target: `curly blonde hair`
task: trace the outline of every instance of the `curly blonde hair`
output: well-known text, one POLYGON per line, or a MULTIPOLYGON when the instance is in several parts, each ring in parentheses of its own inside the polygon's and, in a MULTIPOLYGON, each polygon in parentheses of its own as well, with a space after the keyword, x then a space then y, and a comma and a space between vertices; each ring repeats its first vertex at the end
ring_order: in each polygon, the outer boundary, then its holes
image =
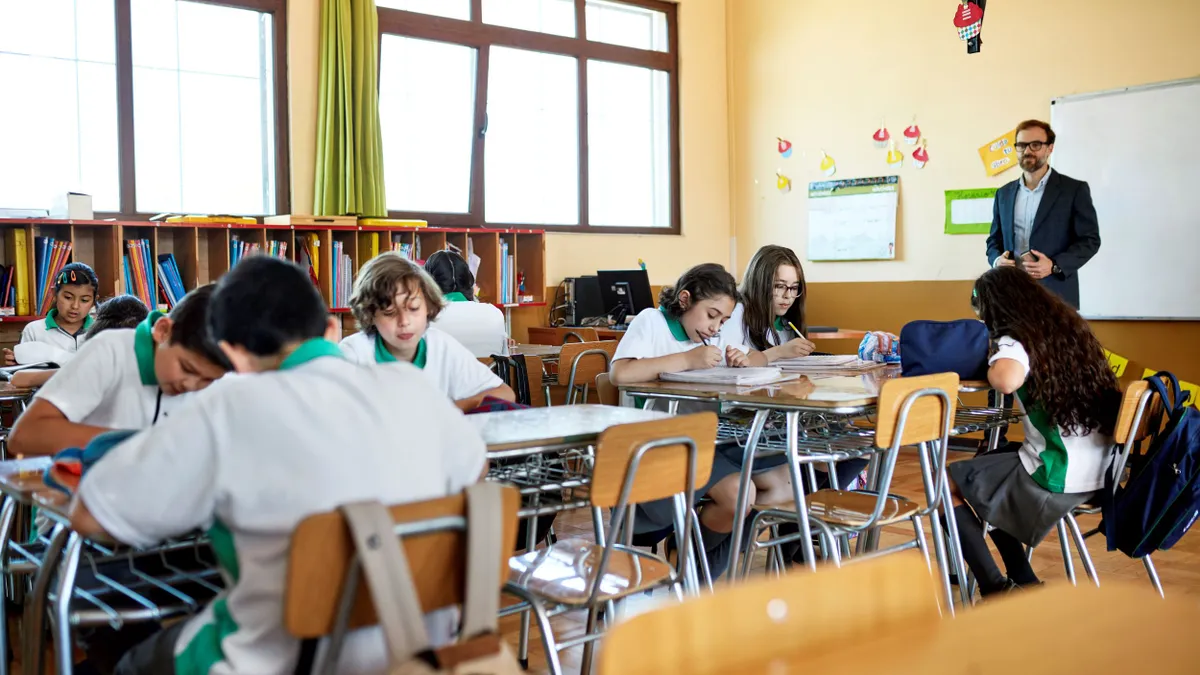
POLYGON ((409 293, 419 292, 424 296, 429 320, 433 321, 445 305, 441 291, 435 281, 419 265, 395 252, 385 252, 367 262, 359 271, 349 302, 352 313, 360 330, 369 334, 375 334, 374 317, 376 312, 389 310, 393 305, 399 288, 407 289, 409 293))

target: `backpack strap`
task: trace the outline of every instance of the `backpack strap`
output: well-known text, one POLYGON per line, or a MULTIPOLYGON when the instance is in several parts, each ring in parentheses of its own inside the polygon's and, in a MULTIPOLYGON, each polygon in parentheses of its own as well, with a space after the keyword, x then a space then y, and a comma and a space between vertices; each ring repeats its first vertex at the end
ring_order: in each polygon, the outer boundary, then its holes
POLYGON ((1159 371, 1153 376, 1146 378, 1150 387, 1162 398, 1164 408, 1168 413, 1169 417, 1184 409, 1182 391, 1176 376, 1168 371, 1159 371), (1171 396, 1169 399, 1166 386, 1162 382, 1163 377, 1167 378, 1171 387, 1171 396))
POLYGON ((430 649, 430 642, 406 557, 394 530, 395 524, 388 509, 376 500, 342 505, 340 509, 348 523, 387 645, 393 666, 405 663, 430 649))
POLYGON ((479 482, 466 488, 467 510, 467 553, 468 565, 465 583, 465 598, 461 636, 466 640, 485 634, 496 633, 498 629, 499 595, 500 574, 499 561, 502 548, 502 513, 503 507, 502 492, 505 486, 492 482, 479 482))

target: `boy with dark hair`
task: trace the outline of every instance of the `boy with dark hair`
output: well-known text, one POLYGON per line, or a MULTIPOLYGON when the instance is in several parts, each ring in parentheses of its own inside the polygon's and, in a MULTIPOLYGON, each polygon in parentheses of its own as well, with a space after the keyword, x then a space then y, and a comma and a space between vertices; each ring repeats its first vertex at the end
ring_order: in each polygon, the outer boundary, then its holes
MULTIPOLYGON (((213 336, 238 373, 259 373, 252 377, 235 377, 198 395, 186 408, 112 449, 85 474, 71 508, 72 527, 83 536, 106 534, 129 545, 144 546, 200 528, 207 528, 228 589, 192 619, 172 625, 126 653, 115 671, 121 675, 223 673, 232 675, 293 672, 301 646, 283 627, 283 605, 290 535, 302 518, 355 501, 376 500, 389 504, 431 499, 456 493, 479 478, 486 467, 485 446, 476 431, 446 397, 437 394, 422 373, 408 362, 368 367, 350 363, 326 336, 333 334, 327 308, 305 272, 292 263, 263 255, 244 259, 220 280, 211 304, 209 322, 213 336)), ((354 672, 383 672, 387 653, 376 629, 352 634, 342 661, 354 659, 354 672)), ((453 617, 439 614, 430 635, 436 644, 453 635, 453 617)))
POLYGON ((188 398, 182 395, 205 388, 231 368, 227 360, 207 331, 208 304, 214 288, 209 284, 187 294, 168 315, 153 311, 134 329, 110 329, 91 341, 39 391, 28 410, 20 417, 9 439, 10 452, 28 455, 50 455, 70 447, 85 447, 93 437, 111 429, 144 429, 165 418, 188 398))

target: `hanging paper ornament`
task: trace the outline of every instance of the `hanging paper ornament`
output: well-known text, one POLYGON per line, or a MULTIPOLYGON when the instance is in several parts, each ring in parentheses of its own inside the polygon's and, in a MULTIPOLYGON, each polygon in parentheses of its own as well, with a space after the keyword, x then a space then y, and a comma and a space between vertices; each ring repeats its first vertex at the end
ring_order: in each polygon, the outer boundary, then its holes
POLYGON ((779 172, 777 172, 777 187, 781 192, 786 193, 790 192, 791 188, 791 179, 779 172))
POLYGON ((957 29, 960 40, 966 41, 980 35, 983 18, 983 9, 977 4, 968 0, 963 0, 957 9, 954 18, 954 23, 957 29))
POLYGON ((792 154, 792 143, 789 141, 781 138, 777 138, 779 154, 784 158, 789 158, 792 154))
POLYGON ((904 129, 903 134, 906 143, 910 145, 916 145, 921 137, 921 132, 919 126, 917 125, 914 117, 913 122, 908 127, 904 129))
POLYGON ((886 158, 888 166, 894 168, 899 168, 902 164, 904 156, 902 152, 898 151, 895 146, 895 142, 891 141, 889 144, 889 149, 886 158))
POLYGON ((888 142, 890 138, 890 133, 886 128, 885 124, 882 120, 880 127, 873 135, 873 140, 876 147, 882 149, 888 147, 888 142))
POLYGON ((821 151, 822 157, 820 164, 820 169, 825 176, 830 177, 836 173, 836 165, 834 159, 827 155, 823 150, 821 151))
POLYGON ((929 157, 926 148, 926 143, 925 139, 922 139, 920 145, 913 153, 913 164, 914 168, 919 169, 923 168, 928 161, 929 157))

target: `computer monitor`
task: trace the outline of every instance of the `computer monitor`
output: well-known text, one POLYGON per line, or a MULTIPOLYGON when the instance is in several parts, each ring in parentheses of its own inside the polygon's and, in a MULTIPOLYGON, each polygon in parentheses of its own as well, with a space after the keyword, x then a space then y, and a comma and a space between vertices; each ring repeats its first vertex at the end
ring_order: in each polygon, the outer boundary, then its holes
POLYGON ((584 276, 573 279, 573 325, 585 325, 584 321, 598 317, 606 317, 608 312, 601 294, 598 276, 584 276))
POLYGON ((624 307, 629 320, 643 310, 654 306, 648 275, 645 270, 597 271, 601 294, 606 312, 611 315, 616 313, 617 307, 624 307))

